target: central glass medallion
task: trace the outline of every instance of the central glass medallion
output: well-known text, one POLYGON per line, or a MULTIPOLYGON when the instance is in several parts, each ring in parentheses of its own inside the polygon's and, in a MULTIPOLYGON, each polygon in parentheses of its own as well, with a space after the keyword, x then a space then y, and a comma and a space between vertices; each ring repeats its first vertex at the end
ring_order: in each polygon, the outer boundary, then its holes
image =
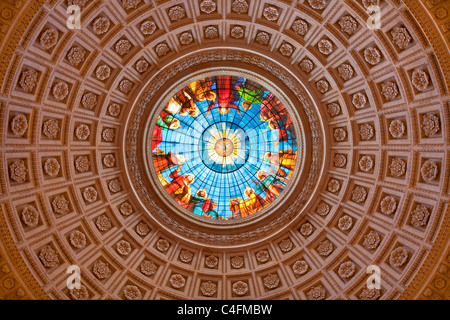
POLYGON ((223 157, 225 161, 226 159, 226 157, 231 155, 234 151, 234 145, 232 141, 226 138, 222 138, 217 141, 214 149, 218 155, 223 157))
POLYGON ((218 122, 208 127, 203 133, 200 142, 200 155, 204 164, 210 169, 218 173, 224 174, 233 172, 239 169, 247 162, 250 152, 249 147, 250 149, 249 139, 244 130, 234 123, 226 122, 218 122))

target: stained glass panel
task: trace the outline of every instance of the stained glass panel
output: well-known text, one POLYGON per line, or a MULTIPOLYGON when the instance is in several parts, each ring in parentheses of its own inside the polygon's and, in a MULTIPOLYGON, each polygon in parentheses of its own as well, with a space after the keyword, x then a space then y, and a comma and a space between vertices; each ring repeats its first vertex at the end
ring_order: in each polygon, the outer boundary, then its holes
POLYGON ((216 76, 194 81, 173 96, 159 115, 153 131, 152 146, 153 165, 162 186, 178 205, 190 212, 205 218, 226 220, 243 218, 257 213, 275 201, 287 187, 295 168, 298 153, 296 134, 292 120, 285 106, 270 92, 256 83, 241 77, 231 76, 216 76))

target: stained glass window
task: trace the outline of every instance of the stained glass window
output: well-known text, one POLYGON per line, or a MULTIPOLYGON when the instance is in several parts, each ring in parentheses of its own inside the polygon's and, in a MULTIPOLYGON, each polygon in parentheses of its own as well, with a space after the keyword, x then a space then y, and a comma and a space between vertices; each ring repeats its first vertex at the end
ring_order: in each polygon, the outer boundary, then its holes
POLYGON ((296 135, 292 119, 284 105, 270 92, 256 83, 241 77, 229 76, 216 76, 194 81, 173 96, 159 115, 153 131, 152 146, 153 165, 162 186, 174 201, 188 212, 205 218, 226 220, 243 218, 257 213, 273 203, 287 187, 295 168, 297 155, 297 144, 296 135))

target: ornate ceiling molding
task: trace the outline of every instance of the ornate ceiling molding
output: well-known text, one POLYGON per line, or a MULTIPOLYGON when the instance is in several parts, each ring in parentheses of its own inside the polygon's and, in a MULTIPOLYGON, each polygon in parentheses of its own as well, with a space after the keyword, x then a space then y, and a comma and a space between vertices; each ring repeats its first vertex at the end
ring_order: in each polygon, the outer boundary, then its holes
POLYGON ((450 67, 449 4, 444 1, 426 0, 382 1, 383 29, 374 32, 365 30, 363 24, 368 18, 363 1, 326 2, 325 8, 314 8, 308 1, 274 2, 245 6, 244 1, 213 2, 216 7, 190 3, 139 1, 137 10, 123 6, 121 1, 87 1, 82 31, 64 31, 66 1, 23 1, 7 0, 0 5, 0 57, 1 151, 2 157, 1 194, 0 296, 12 299, 67 299, 81 297, 127 299, 135 294, 144 298, 283 298, 306 299, 329 298, 434 299, 448 297, 450 284, 448 184, 450 101, 448 97, 450 67), (202 246, 186 237, 173 237, 157 222, 147 219, 128 183, 122 162, 125 116, 149 79, 188 56, 226 46, 249 50, 248 54, 238 53, 252 64, 253 55, 266 55, 270 61, 261 68, 277 75, 286 91, 295 92, 290 99, 300 99, 302 89, 297 86, 300 80, 320 113, 307 115, 321 121, 326 143, 316 150, 326 154, 324 167, 314 174, 323 178, 312 193, 315 202, 305 203, 304 216, 293 210, 282 215, 289 223, 285 229, 258 228, 268 242, 233 247, 232 253, 222 250, 221 246, 202 246), (365 273, 363 267, 372 263, 379 264, 383 269, 383 288, 378 292, 364 292, 365 273), (65 266, 82 263, 85 291, 69 292, 65 287, 65 266), (39 38, 48 26, 61 31, 57 46, 49 53, 39 47, 39 38), (110 18, 110 24, 104 34, 94 34, 92 23, 101 16, 110 18), (120 103, 122 111, 118 117, 111 116, 107 109, 110 102, 120 103), (141 57, 151 65, 142 75, 135 67, 141 57), (94 75, 101 64, 109 65, 111 74, 94 75), (113 132, 115 139, 113 143, 102 140, 103 134, 113 132), (77 53, 76 45, 83 46, 85 62, 77 53), (154 19, 143 26, 142 12, 154 19), (122 185, 122 191, 114 193, 109 185, 122 185), (94 107, 92 112, 82 108, 83 104, 94 107), (273 61, 279 61, 279 70, 273 68, 273 61), (134 85, 126 95, 130 81, 134 85), (130 212, 126 202, 136 211, 130 212))
MULTIPOLYGON (((321 170, 323 143, 321 138, 323 129, 319 121, 312 103, 307 97, 300 83, 286 72, 279 66, 259 56, 243 52, 219 49, 212 49, 208 51, 184 58, 158 73, 149 82, 149 89, 145 89, 130 117, 130 124, 127 130, 126 142, 124 146, 126 150, 128 167, 132 182, 136 186, 136 192, 144 202, 151 215, 155 215, 172 229, 185 237, 188 237, 196 241, 213 243, 219 245, 246 245, 272 233, 281 226, 286 227, 288 223, 301 213, 302 208, 321 179, 319 175, 321 170), (289 198, 290 206, 278 214, 277 209, 273 209, 271 215, 277 217, 272 221, 260 227, 240 234, 235 228, 232 235, 227 228, 224 235, 220 236, 215 228, 214 233, 202 232, 198 230, 199 225, 194 229, 184 226, 177 222, 156 204, 153 198, 149 193, 148 183, 144 182, 141 171, 138 164, 144 162, 139 160, 139 144, 146 140, 138 139, 143 136, 142 127, 146 119, 142 119, 146 109, 153 109, 155 105, 160 105, 151 100, 156 96, 162 96, 157 92, 168 82, 179 79, 179 74, 203 64, 220 63, 212 68, 219 73, 226 72, 226 66, 231 61, 237 61, 260 68, 271 73, 281 81, 294 93, 300 104, 298 109, 306 114, 308 123, 308 138, 312 151, 311 163, 307 180, 301 188, 296 184, 292 188, 302 190, 295 200, 291 197, 284 197, 285 201, 289 198)), ((263 213, 257 217, 263 217, 263 213)), ((181 86, 176 84, 176 88, 181 86)), ((196 77, 201 78, 198 74, 196 77)), ((225 227, 222 222, 221 226, 225 227)), ((201 68, 198 72, 202 72, 201 68)))

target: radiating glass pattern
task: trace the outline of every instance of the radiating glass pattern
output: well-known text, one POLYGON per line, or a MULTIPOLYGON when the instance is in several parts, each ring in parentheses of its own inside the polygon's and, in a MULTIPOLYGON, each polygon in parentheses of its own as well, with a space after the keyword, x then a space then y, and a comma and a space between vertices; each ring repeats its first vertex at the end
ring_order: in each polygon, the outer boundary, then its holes
POLYGON ((192 82, 173 96, 159 115, 153 131, 152 144, 153 165, 162 186, 177 204, 193 214, 207 218, 224 220, 244 218, 254 214, 269 206, 286 188, 295 168, 297 155, 297 144, 296 135, 292 120, 285 107, 272 93, 256 83, 241 77, 229 76, 214 76, 192 82))

